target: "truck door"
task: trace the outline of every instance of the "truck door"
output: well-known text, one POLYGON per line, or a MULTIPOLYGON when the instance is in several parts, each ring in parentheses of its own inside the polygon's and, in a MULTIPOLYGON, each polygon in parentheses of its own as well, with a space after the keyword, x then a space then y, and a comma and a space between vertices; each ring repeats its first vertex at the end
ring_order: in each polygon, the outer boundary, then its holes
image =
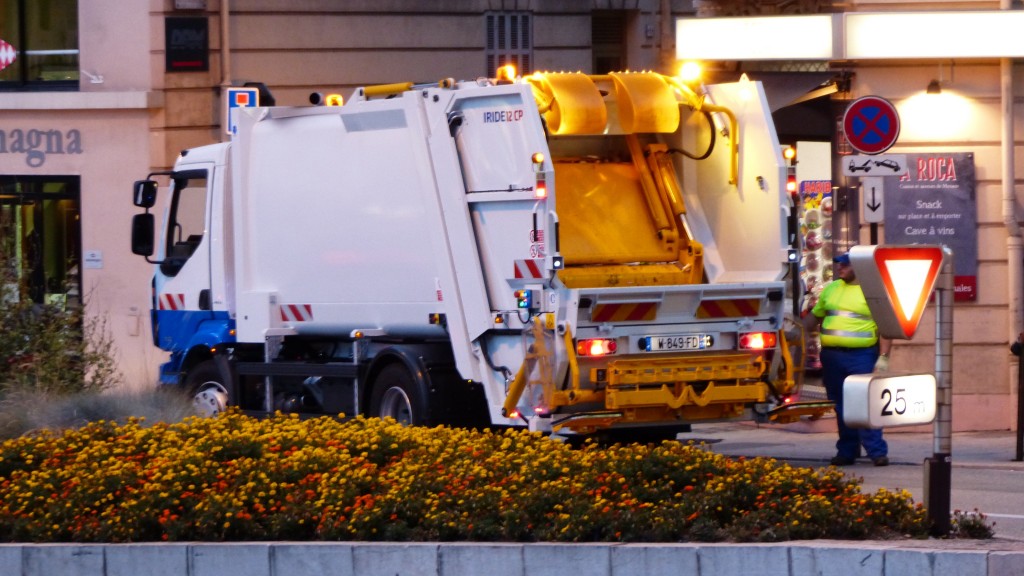
POLYGON ((210 238, 207 232, 210 228, 210 197, 208 184, 212 181, 213 166, 174 172, 171 177, 172 193, 165 218, 164 237, 161 245, 160 263, 155 278, 155 310, 158 329, 157 336, 160 347, 169 350, 183 350, 199 323, 212 317, 210 238))
POLYGON ((514 288, 525 282, 541 283, 550 276, 550 257, 554 243, 545 233, 549 220, 547 179, 550 175, 532 158, 547 156, 547 145, 532 96, 520 87, 509 87, 509 91, 503 93, 492 88, 485 94, 457 99, 451 112, 461 120, 454 137, 466 188, 466 194, 487 286, 491 310, 516 310, 514 288))

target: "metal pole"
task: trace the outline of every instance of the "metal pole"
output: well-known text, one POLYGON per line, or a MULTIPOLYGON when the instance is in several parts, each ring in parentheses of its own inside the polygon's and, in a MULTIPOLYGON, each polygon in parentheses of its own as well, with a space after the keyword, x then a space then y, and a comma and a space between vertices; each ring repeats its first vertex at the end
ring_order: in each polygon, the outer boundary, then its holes
POLYGON ((1016 349, 1015 355, 1017 356, 1017 453, 1013 459, 1019 462, 1024 460, 1024 348, 1024 342, 1020 336, 1017 336, 1016 349))
POLYGON ((954 282, 952 250, 943 245, 943 261, 936 289, 936 335, 935 339, 936 361, 935 365, 937 414, 934 426, 933 456, 926 460, 924 486, 927 509, 933 535, 946 537, 950 530, 952 426, 952 361, 954 282))
MULTIPOLYGON (((1017 359, 1018 363, 1018 377, 1017 382, 1018 388, 1017 393, 1018 397, 1017 416, 1015 461, 1024 461, 1024 351, 1021 352, 1017 359)), ((1020 344, 1024 347, 1024 342, 1020 344)))

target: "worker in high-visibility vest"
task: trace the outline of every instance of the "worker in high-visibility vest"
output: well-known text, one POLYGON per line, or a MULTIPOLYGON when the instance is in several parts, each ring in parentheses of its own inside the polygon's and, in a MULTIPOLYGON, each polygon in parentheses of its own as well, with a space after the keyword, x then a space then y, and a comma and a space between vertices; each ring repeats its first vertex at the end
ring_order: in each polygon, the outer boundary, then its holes
POLYGON ((880 429, 855 429, 847 426, 843 417, 843 383, 848 375, 887 371, 892 344, 890 340, 879 337, 877 326, 871 315, 861 287, 857 281, 848 252, 833 258, 835 280, 823 289, 816 304, 804 318, 804 324, 809 333, 820 328, 822 379, 828 397, 835 405, 839 436, 836 455, 831 460, 831 464, 841 466, 854 464, 863 450, 875 466, 889 465, 887 444, 880 429))

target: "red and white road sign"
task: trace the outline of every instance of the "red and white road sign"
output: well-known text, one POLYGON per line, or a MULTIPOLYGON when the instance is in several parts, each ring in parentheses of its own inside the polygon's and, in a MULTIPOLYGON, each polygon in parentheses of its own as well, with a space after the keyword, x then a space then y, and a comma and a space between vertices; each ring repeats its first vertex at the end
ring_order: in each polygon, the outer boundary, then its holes
POLYGON ((850 251, 850 260, 880 333, 883 337, 910 340, 915 333, 928 300, 933 290, 944 259, 944 249, 940 246, 912 245, 908 246, 855 246, 850 251))

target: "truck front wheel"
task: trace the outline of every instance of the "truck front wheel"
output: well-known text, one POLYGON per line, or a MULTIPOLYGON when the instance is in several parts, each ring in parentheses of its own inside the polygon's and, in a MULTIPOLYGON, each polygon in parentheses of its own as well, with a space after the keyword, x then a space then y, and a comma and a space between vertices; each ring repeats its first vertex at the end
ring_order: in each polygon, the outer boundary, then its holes
POLYGON ((404 425, 427 425, 427 399, 426 394, 405 368, 396 364, 384 368, 377 377, 374 382, 370 405, 370 415, 383 418, 390 417, 404 425))
POLYGON ((200 416, 211 417, 225 411, 230 401, 230 394, 213 360, 208 360, 199 364, 188 373, 185 383, 185 390, 192 399, 193 407, 200 416))

